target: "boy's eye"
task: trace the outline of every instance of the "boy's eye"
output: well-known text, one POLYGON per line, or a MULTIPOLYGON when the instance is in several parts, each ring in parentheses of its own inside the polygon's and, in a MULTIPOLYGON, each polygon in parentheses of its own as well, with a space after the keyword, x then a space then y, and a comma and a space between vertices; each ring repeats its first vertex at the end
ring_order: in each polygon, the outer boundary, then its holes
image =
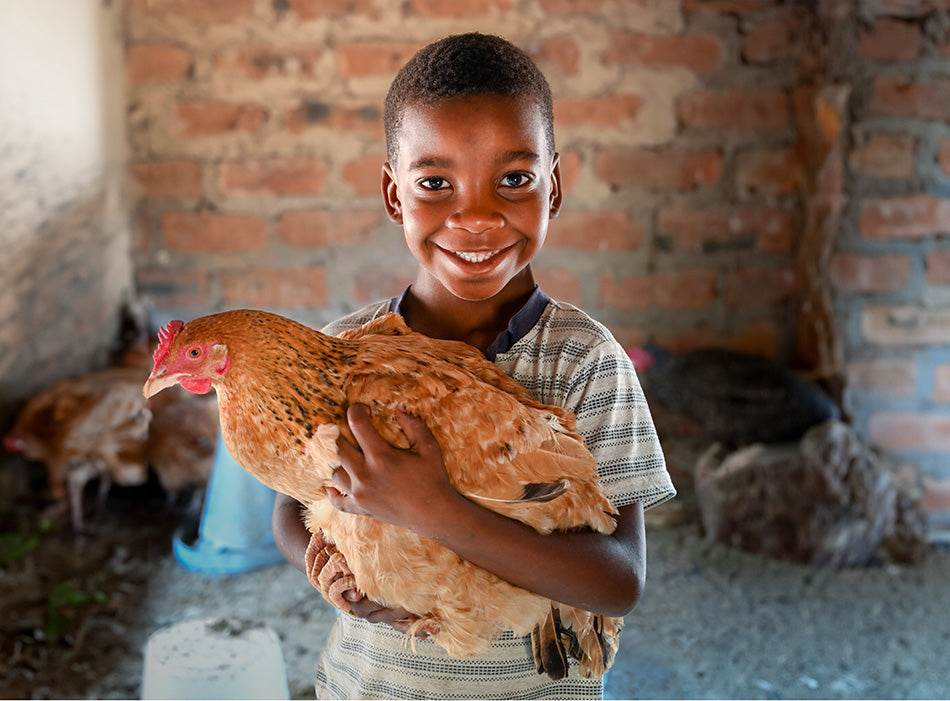
POLYGON ((530 182, 530 178, 527 173, 519 172, 505 174, 502 179, 502 184, 507 187, 515 188, 524 186, 530 182))
POLYGON ((432 190, 437 190, 442 189, 447 186, 447 182, 444 178, 437 176, 430 176, 432 177, 427 177, 421 180, 420 183, 425 189, 432 190))

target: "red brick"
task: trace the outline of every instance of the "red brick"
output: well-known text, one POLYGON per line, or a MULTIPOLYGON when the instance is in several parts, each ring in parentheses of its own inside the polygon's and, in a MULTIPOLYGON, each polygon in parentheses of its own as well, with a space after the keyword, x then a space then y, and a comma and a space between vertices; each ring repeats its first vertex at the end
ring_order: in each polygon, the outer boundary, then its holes
POLYGON ((185 50, 176 46, 160 45, 134 45, 129 47, 126 54, 126 71, 127 79, 132 83, 159 82, 171 82, 184 80, 190 76, 192 68, 192 62, 190 54, 185 50))
POLYGON ((191 160, 172 160, 170 161, 148 161, 131 164, 131 170, 133 175, 145 194, 150 197, 172 199, 196 199, 203 195, 202 178, 202 167, 200 162, 191 160))
POLYGON ((631 185, 657 190, 669 189, 676 190, 687 190, 716 184, 720 179, 722 168, 722 154, 716 149, 692 150, 629 148, 611 148, 602 150, 598 153, 595 165, 595 173, 599 179, 614 187, 631 185))
POLYGON ((639 248, 643 235, 643 228, 634 222, 627 212, 587 212, 575 210, 560 213, 558 218, 550 223, 545 246, 607 251, 618 250, 634 250, 639 248))
POLYGON ((320 194, 326 190, 327 166, 323 160, 303 159, 272 159, 221 163, 219 170, 219 186, 222 192, 234 192, 267 193, 277 195, 295 195, 320 194))
POLYGON ((336 47, 337 69, 338 74, 344 77, 364 77, 373 75, 393 76, 423 45, 417 42, 399 42, 395 41, 377 42, 364 41, 356 43, 344 43, 336 47))
POLYGON ((950 78, 939 78, 911 82, 901 77, 881 76, 875 80, 871 107, 875 113, 932 120, 950 121, 950 78))
POLYGON ((804 177, 804 169, 798 152, 790 147, 782 149, 761 149, 741 154, 737 160, 736 186, 739 193, 747 197, 764 194, 769 195, 779 195, 792 193, 802 184, 804 177))
POLYGON ((933 392, 932 396, 933 400, 937 402, 950 403, 950 364, 943 364, 938 366, 935 371, 935 376, 933 392))
POLYGON ((934 285, 950 285, 950 250, 946 249, 939 249, 931 252, 927 255, 926 266, 926 278, 928 283, 934 285))
POLYGON ((246 102, 237 104, 206 101, 178 102, 177 109, 179 124, 176 134, 182 137, 190 138, 226 135, 237 132, 252 133, 258 131, 266 120, 266 112, 260 105, 246 102))
POLYGON ((950 453, 950 413, 922 413, 883 411, 872 415, 869 425, 869 437, 871 442, 885 451, 893 452, 912 451, 950 453))
POLYGON ((790 104, 788 95, 783 91, 751 91, 740 89, 734 89, 726 91, 701 90, 684 96, 678 100, 676 108, 679 122, 688 127, 723 129, 781 129, 790 125, 790 104))
POLYGON ((299 48, 250 45, 232 47, 218 52, 214 56, 214 70, 226 75, 237 75, 250 80, 259 80, 273 76, 312 78, 318 77, 318 67, 324 51, 316 47, 297 47, 299 48))
POLYGON ((859 39, 858 50, 862 57, 884 61, 911 61, 919 57, 921 45, 921 33, 917 24, 886 17, 876 18, 872 31, 861 31, 859 39))
POLYGON ((258 308, 318 308, 326 306, 328 299, 328 287, 325 269, 313 265, 283 269, 273 269, 221 273, 222 290, 224 302, 230 305, 238 304, 258 308))
POLYGON ((264 249, 267 241, 268 225, 265 219, 256 215, 250 215, 204 212, 200 213, 166 212, 161 219, 161 228, 164 245, 169 249, 188 253, 204 252, 219 253, 259 251, 264 249))
POLYGON ((565 152, 561 152, 559 161, 560 183, 562 192, 567 193, 573 192, 576 188, 580 175, 583 163, 583 157, 576 151, 570 150, 565 152))
POLYGON ((363 133, 373 137, 383 137, 382 110, 381 105, 367 105, 360 107, 347 107, 337 103, 332 103, 315 100, 306 100, 286 113, 283 122, 285 128, 294 135, 298 135, 310 128, 317 127, 329 130, 333 132, 342 131, 363 133))
POLYGON ((853 148, 849 156, 849 164, 851 168, 862 175, 885 178, 908 178, 915 174, 915 161, 916 139, 906 134, 874 134, 866 141, 853 148))
POLYGON ((566 98, 555 101, 556 120, 560 128, 584 125, 605 128, 617 128, 627 124, 635 123, 643 103, 639 96, 627 94, 612 94, 586 98, 566 98))
POLYGON ((908 239, 927 237, 950 231, 950 200, 942 200, 928 194, 912 194, 879 199, 869 198, 862 203, 859 218, 859 230, 862 237, 875 240, 908 239))
POLYGON ((611 7, 616 7, 628 9, 631 4, 643 5, 645 0, 539 0, 539 4, 544 14, 559 15, 596 15, 611 7))
POLYGON ((157 307, 197 307, 206 306, 209 301, 208 273, 203 270, 186 270, 159 268, 139 268, 135 274, 137 292, 149 303, 157 307))
POLYGON ((613 31, 608 34, 609 43, 604 53, 603 61, 606 66, 619 64, 661 68, 681 67, 697 73, 711 73, 720 69, 722 61, 722 46, 718 36, 711 34, 694 34, 659 36, 618 31, 613 31))
POLYGON ((890 395, 902 397, 910 397, 914 394, 917 374, 915 364, 908 360, 896 360, 878 359, 869 361, 858 361, 848 364, 845 370, 848 385, 852 387, 873 389, 890 395))
POLYGON ((301 20, 305 21, 329 16, 350 15, 356 15, 373 19, 379 17, 373 0, 285 0, 290 10, 301 20))
POLYGON ((744 268, 726 274, 724 282, 724 292, 726 303, 733 307, 743 307, 774 306, 787 302, 795 288, 795 274, 793 270, 768 268, 744 268))
POLYGON ((534 276, 541 287, 551 298, 569 303, 579 307, 585 307, 582 284, 576 272, 562 267, 553 268, 542 266, 538 266, 533 269, 534 276))
POLYGON ((941 170, 945 175, 950 175, 950 139, 946 139, 940 142, 938 153, 938 163, 941 170))
POLYGON ((934 309, 906 306, 881 306, 866 306, 862 314, 862 331, 866 340, 882 346, 928 346, 950 345, 950 309, 934 309))
POLYGON ((410 263, 390 265, 384 267, 373 265, 362 267, 353 278, 349 299, 358 304, 365 304, 389 297, 402 291, 415 280, 417 273, 416 267, 410 263))
POLYGON ((578 75, 580 59, 580 50, 576 41, 573 37, 561 36, 546 40, 534 58, 546 72, 546 64, 555 66, 566 75, 578 75))
POLYGON ((787 213, 777 209, 737 209, 725 211, 705 210, 661 209, 657 215, 657 228, 661 235, 668 236, 676 250, 700 253, 714 253, 720 251, 752 250, 764 253, 787 253, 791 251, 795 233, 791 218, 787 213))
POLYGON ((850 292, 875 293, 897 290, 905 286, 910 278, 912 267, 911 258, 904 254, 869 255, 854 253, 838 253, 832 259, 830 269, 831 282, 837 289, 850 292))
POLYGON ((410 6, 413 15, 425 18, 430 17, 449 18, 456 19, 470 17, 474 15, 484 15, 497 11, 504 12, 510 10, 512 5, 512 0, 442 0, 438 2, 432 2, 428 0, 411 0, 410 6))
POLYGON ((774 322, 763 321, 756 323, 750 324, 741 328, 729 338, 726 346, 733 350, 769 358, 775 358, 778 346, 779 332, 774 322))
POLYGON ((797 24, 788 18, 780 18, 760 21, 751 26, 742 39, 742 55, 746 62, 759 65, 772 63, 790 58, 793 50, 792 40, 798 30, 797 24))
POLYGON ((375 212, 332 211, 295 211, 282 213, 278 221, 278 234, 283 241, 292 246, 303 248, 320 248, 337 245, 360 246, 370 242, 381 221, 381 215, 375 212))
POLYGON ((349 162, 343 166, 343 177, 355 194, 362 196, 381 196, 381 177, 383 161, 379 156, 372 156, 349 162))
POLYGON ((202 0, 198 2, 191 0, 133 0, 132 6, 139 11, 163 17, 169 16, 176 17, 205 26, 215 24, 232 22, 251 15, 253 8, 253 0, 202 0))
POLYGON ((719 330, 704 326, 674 335, 658 336, 658 344, 675 352, 685 352, 696 349, 712 347, 721 347, 770 358, 775 357, 777 345, 778 331, 773 322, 761 322, 744 327, 731 336, 726 336, 719 330))
POLYGON ((694 310, 706 308, 715 301, 716 274, 712 271, 703 270, 661 272, 624 278, 618 281, 608 275, 602 275, 601 280, 600 301, 603 306, 613 307, 622 311, 645 311, 653 307, 681 310, 694 310))
POLYGON ((945 512, 950 511, 950 480, 939 480, 928 477, 924 477, 921 481, 924 492, 923 501, 923 508, 925 512, 945 512))

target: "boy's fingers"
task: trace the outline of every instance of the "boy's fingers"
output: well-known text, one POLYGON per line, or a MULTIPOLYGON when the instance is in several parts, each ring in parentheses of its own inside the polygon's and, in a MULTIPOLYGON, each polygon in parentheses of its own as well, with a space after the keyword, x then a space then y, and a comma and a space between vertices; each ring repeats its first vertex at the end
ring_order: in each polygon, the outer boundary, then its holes
POLYGON ((347 422, 363 453, 369 453, 387 444, 376 430, 371 421, 369 410, 365 405, 353 404, 347 410, 347 422))
POLYGON ((406 413, 403 409, 399 409, 396 414, 398 423, 409 440, 411 447, 415 448, 435 442, 435 438, 425 421, 420 418, 406 413))

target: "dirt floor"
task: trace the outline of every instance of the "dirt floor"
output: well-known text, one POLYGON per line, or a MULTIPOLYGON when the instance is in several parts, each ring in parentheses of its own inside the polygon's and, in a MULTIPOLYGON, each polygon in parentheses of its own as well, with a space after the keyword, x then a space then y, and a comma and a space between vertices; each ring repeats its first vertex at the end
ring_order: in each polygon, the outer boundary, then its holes
MULTIPOLYGON (((946 656, 950 641, 950 551, 934 550, 923 566, 901 567, 882 561, 866 568, 840 571, 823 570, 766 559, 705 540, 686 494, 652 513, 649 535, 648 587, 638 608, 628 617, 618 660, 608 679, 609 698, 950 698, 946 656)), ((186 572, 171 555, 171 535, 181 515, 166 509, 158 494, 119 491, 110 498, 106 515, 92 521, 94 532, 81 537, 44 523, 36 507, 21 504, 4 515, 0 530, 0 698, 139 698, 146 636, 168 623, 207 616, 236 616, 269 624, 280 636, 292 698, 312 698, 311 671, 334 613, 298 572, 287 566, 273 566, 242 575, 214 576, 186 572)))

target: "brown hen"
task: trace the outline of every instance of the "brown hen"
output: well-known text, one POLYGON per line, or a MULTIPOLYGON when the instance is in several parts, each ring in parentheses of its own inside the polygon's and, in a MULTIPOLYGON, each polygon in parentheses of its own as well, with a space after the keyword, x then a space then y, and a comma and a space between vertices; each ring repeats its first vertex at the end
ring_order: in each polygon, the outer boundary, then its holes
MULTIPOLYGON (((574 427, 574 417, 565 410, 536 402, 527 390, 465 343, 429 339, 412 331, 393 313, 341 337, 330 337, 288 319, 266 312, 239 310, 199 318, 186 324, 175 320, 162 329, 154 369, 143 390, 147 397, 176 384, 196 393, 216 389, 223 437, 230 454, 258 480, 308 506, 307 525, 343 554, 360 592, 385 605, 405 608, 417 617, 410 631, 437 631, 432 639, 454 657, 479 655, 502 630, 533 634, 538 670, 558 679, 565 674, 568 654, 580 660, 580 672, 588 677, 603 674, 612 662, 622 621, 559 604, 513 585, 462 559, 443 546, 405 530, 368 517, 336 511, 325 495, 334 468, 338 466, 337 440, 340 435, 356 445, 344 416, 348 405, 359 403, 369 406, 374 426, 391 445, 409 447, 395 417, 400 409, 425 421, 440 445, 450 481, 460 493, 494 511, 526 523, 542 533, 583 528, 610 534, 615 527, 614 509, 604 495, 596 475, 595 462, 574 427)), ((332 604, 346 604, 324 592, 332 604)))
POLYGON ((12 430, 5 436, 4 443, 8 451, 21 452, 26 458, 44 463, 53 497, 61 503, 68 501, 72 524, 77 533, 84 529, 83 494, 86 483, 99 478, 97 506, 101 508, 110 485, 134 486, 144 484, 148 477, 146 450, 150 415, 140 391, 142 371, 132 368, 110 368, 56 383, 35 396, 22 409, 12 430))

